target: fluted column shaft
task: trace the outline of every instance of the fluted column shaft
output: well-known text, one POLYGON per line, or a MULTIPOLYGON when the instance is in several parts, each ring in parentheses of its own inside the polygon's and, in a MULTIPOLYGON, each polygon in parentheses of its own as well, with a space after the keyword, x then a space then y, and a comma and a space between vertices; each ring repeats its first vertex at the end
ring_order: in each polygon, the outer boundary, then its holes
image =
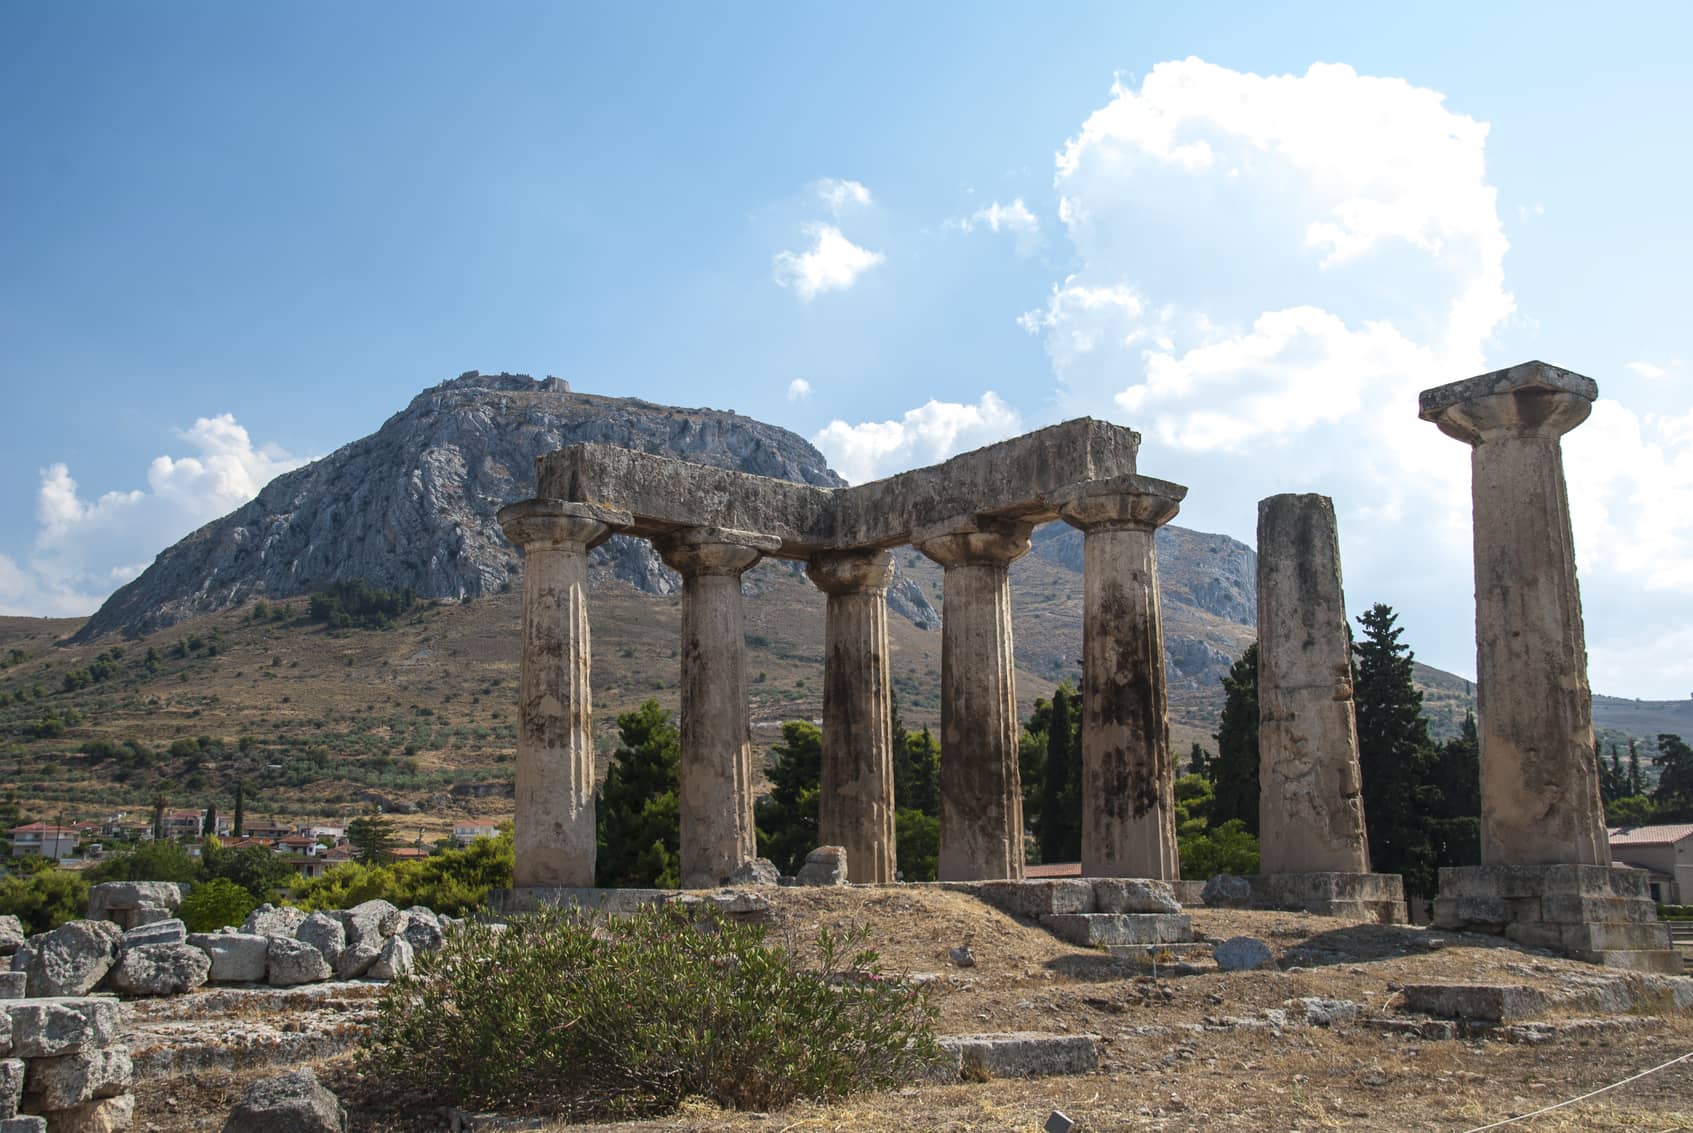
POLYGON ((711 888, 757 854, 753 809, 753 770, 748 713, 741 575, 769 548, 702 529, 654 540, 662 559, 683 578, 681 651, 681 749, 679 801, 681 885, 685 888, 711 888))
POLYGON ((594 796, 595 769, 590 678, 590 633, 587 609, 587 550, 613 531, 603 510, 539 498, 508 506, 498 516, 508 540, 523 549, 525 557, 514 822, 515 886, 592 886, 594 882, 596 835, 594 796))
POLYGON ((1322 495, 1286 494, 1259 502, 1257 593, 1258 597, 1261 874, 1370 871, 1362 796, 1348 630, 1343 594, 1337 530, 1332 500, 1322 495))
POLYGON ((1530 363, 1422 394, 1422 415, 1448 434, 1471 445, 1476 604, 1478 726, 1481 746, 1481 849, 1483 864, 1610 864, 1610 855, 1599 791, 1584 637, 1560 437, 1586 419, 1598 390, 1590 379, 1538 363, 1530 363))
POLYGON ((1082 830, 1082 875, 1174 879, 1179 877, 1163 643, 1154 532, 1176 514, 1187 489, 1168 482, 1135 476, 1080 485, 1058 496, 1062 519, 1084 531, 1084 616, 1082 830))
POLYGON ((938 871, 940 880, 1009 879, 1024 876, 1023 828, 1009 578, 1009 564, 1029 549, 1029 525, 1007 524, 1001 527, 920 535, 912 541, 919 551, 944 567, 943 600, 941 823, 938 871))
POLYGON ((896 869, 891 714, 886 595, 892 575, 892 557, 888 553, 848 551, 815 555, 806 572, 827 597, 819 830, 820 844, 845 847, 849 879, 860 883, 893 882, 896 869))

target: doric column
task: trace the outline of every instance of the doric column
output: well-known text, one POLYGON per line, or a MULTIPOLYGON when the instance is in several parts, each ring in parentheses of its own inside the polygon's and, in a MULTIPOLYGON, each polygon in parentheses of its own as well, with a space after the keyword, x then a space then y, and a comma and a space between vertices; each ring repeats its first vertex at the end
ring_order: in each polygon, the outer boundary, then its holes
POLYGON ((1585 647, 1560 437, 1587 418, 1598 388, 1591 379, 1535 361, 1421 393, 1420 416, 1471 447, 1476 607, 1478 724, 1481 744, 1481 849, 1483 864, 1609 864, 1610 856, 1599 793, 1585 647))
POLYGON ((753 809, 753 770, 748 716, 741 575, 779 541, 747 533, 703 528, 685 530, 653 541, 663 560, 683 577, 681 664, 680 869, 683 888, 711 888, 757 854, 753 809))
POLYGON ((944 567, 943 601, 941 816, 939 875, 940 880, 1010 879, 1023 877, 1023 828, 1008 565, 1028 550, 1031 525, 1018 522, 981 523, 966 520, 912 533, 916 549, 944 567))
POLYGON ((548 499, 531 499, 503 507, 498 517, 507 538, 524 552, 523 620, 515 794, 515 886, 594 886, 596 831, 594 800, 595 768, 590 679, 590 635, 587 608, 587 552, 631 517, 593 506, 548 499))
POLYGON ((1162 632, 1155 547, 1155 530, 1176 515, 1187 488, 1138 475, 1074 485, 1056 497, 1063 520, 1084 531, 1084 608, 1082 838, 1082 875, 1174 880, 1179 877, 1162 632))
POLYGON ((882 884, 896 879, 891 714, 886 597, 893 570, 892 556, 885 551, 834 551, 814 556, 807 565, 808 576, 827 596, 821 781, 819 804, 819 842, 846 848, 849 880, 882 884))
POLYGON ((1310 873, 1368 873, 1369 863, 1362 799, 1347 620, 1344 604, 1336 522, 1331 499, 1320 494, 1283 494, 1260 501, 1257 538, 1258 697, 1259 701, 1261 874, 1310 873))

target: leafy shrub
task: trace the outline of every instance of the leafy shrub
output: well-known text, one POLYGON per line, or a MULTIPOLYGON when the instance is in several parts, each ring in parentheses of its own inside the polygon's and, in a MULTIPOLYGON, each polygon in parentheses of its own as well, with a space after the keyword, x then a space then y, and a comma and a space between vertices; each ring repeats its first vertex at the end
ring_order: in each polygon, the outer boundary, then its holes
POLYGON ((195 886, 182 901, 178 914, 190 932, 213 932, 227 925, 240 925, 246 917, 259 903, 245 887, 227 878, 216 878, 195 886))
POLYGON ((271 850, 260 845, 228 849, 217 844, 215 839, 207 839, 202 854, 200 875, 208 881, 225 879, 241 887, 252 896, 255 903, 272 900, 280 890, 289 886, 295 879, 295 870, 271 850))
POLYGON ((489 889, 513 885, 514 854, 512 833, 509 828, 492 838, 480 838, 464 849, 448 849, 424 859, 377 866, 351 862, 334 867, 318 878, 305 881, 296 890, 294 903, 309 910, 346 908, 369 899, 383 898, 399 906, 423 905, 437 912, 460 915, 483 904, 489 889))
POLYGON ((700 922, 675 906, 648 906, 625 918, 608 920, 556 908, 515 918, 503 933, 475 922, 452 934, 441 951, 421 955, 413 971, 387 986, 364 1050, 365 1069, 424 1100, 484 1105, 548 1107, 575 1117, 599 1114, 639 1115, 668 1112, 689 1096, 705 1097, 725 1107, 771 1110, 802 1098, 828 1099, 859 1089, 887 1087, 907 1078, 935 1054, 932 1011, 922 990, 880 975, 875 952, 846 953, 862 941, 862 932, 839 938, 823 929, 816 940, 822 970, 804 970, 793 952, 767 943, 765 929, 712 917, 700 922))
POLYGON ((171 841, 143 842, 130 851, 112 855, 85 871, 84 876, 92 883, 112 881, 150 881, 193 882, 200 878, 200 866, 179 843, 171 841))
POLYGON ((1241 819, 1230 819, 1206 832, 1178 837, 1178 847, 1182 877, 1187 880, 1206 880, 1217 874, 1252 875, 1258 873, 1260 858, 1259 840, 1248 831, 1241 819))
POLYGON ((85 915, 90 884, 80 875, 52 866, 37 870, 29 876, 10 876, 0 879, 0 913, 18 916, 29 934, 44 932, 85 915))

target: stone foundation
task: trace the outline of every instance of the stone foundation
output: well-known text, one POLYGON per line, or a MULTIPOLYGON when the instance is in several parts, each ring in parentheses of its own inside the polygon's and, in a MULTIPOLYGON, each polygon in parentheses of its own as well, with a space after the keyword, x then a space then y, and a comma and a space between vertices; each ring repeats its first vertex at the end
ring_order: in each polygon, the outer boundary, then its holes
POLYGON ((1250 907, 1299 911, 1321 915, 1372 921, 1381 924, 1404 924, 1408 921, 1402 878, 1392 874, 1327 872, 1263 874, 1247 879, 1251 886, 1250 907))
POLYGON ((1684 967, 1671 942, 1667 926, 1657 921, 1645 871, 1618 866, 1572 865, 1494 865, 1440 869, 1440 896, 1434 901, 1434 923, 1437 927, 1500 934, 1527 947, 1542 948, 1582 961, 1636 971, 1680 974, 1684 967))

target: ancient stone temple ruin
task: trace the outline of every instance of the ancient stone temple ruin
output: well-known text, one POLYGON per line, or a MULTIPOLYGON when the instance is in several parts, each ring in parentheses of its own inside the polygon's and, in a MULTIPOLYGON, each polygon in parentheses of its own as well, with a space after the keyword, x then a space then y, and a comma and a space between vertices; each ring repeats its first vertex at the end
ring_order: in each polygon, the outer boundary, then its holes
POLYGON ((591 887, 594 876, 593 758, 586 555, 595 544, 619 532, 647 538, 683 580, 681 663, 681 875, 686 887, 714 886, 756 855, 752 814, 755 771, 749 735, 740 576, 764 556, 800 561, 827 598, 820 836, 845 848, 852 881, 887 882, 896 879, 886 599, 893 547, 909 544, 944 567, 940 877, 944 880, 1016 879, 1025 867, 1008 566, 1028 550, 1035 525, 1061 519, 1085 532, 1084 874, 1173 880, 1178 876, 1154 532, 1175 515, 1186 489, 1135 473, 1139 436, 1127 428, 1079 419, 872 484, 826 489, 701 466, 605 445, 580 445, 545 456, 537 464, 538 496, 500 512, 506 534, 526 555, 516 803, 517 887, 591 887))

